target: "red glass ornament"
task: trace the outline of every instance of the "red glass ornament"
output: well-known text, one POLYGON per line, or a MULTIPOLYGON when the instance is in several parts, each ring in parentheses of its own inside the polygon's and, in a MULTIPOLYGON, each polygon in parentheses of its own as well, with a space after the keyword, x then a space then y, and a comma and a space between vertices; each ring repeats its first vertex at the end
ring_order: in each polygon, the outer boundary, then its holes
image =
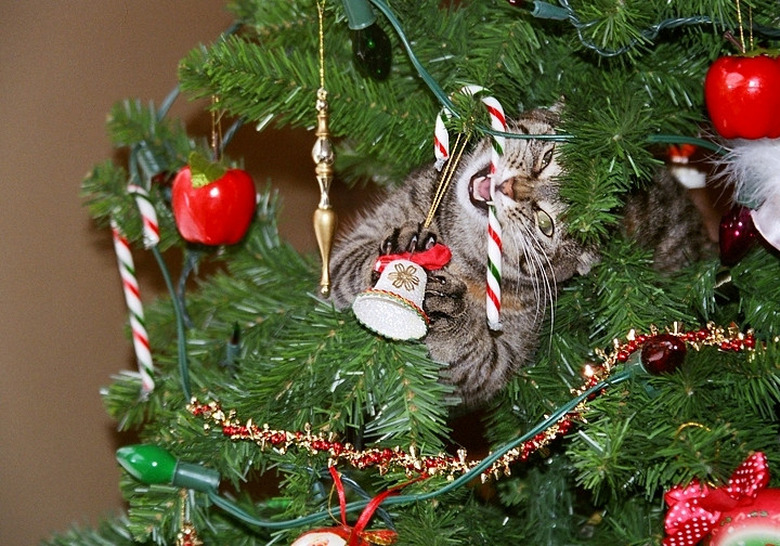
POLYGON ((757 233, 749 208, 737 205, 724 215, 720 223, 719 236, 720 257, 723 264, 729 266, 735 265, 745 256, 755 243, 757 239, 757 233))
POLYGON ((647 372, 653 375, 658 375, 672 372, 681 366, 684 360, 687 350, 684 340, 677 336, 669 334, 659 334, 648 339, 643 346, 641 353, 641 362, 647 372))

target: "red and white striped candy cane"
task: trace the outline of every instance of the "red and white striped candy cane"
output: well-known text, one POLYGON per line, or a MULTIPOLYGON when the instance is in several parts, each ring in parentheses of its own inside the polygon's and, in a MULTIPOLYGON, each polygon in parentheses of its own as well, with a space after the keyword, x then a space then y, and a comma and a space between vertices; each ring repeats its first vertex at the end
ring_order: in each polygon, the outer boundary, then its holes
POLYGON ((449 135, 442 118, 442 114, 444 110, 435 119, 434 142, 435 169, 440 172, 450 155, 449 144, 449 135))
POLYGON ((148 334, 145 327, 143 310, 138 283, 136 279, 133 259, 128 240, 122 233, 116 222, 112 218, 111 225, 114 245, 126 303, 129 310, 129 319, 131 327, 134 348, 138 363, 139 374, 142 386, 142 394, 147 395, 153 391, 155 385, 152 376, 154 370, 148 334))
POLYGON ((127 192, 135 195, 136 202, 142 217, 143 233, 144 244, 146 248, 156 246, 160 240, 160 236, 159 225, 155 207, 149 197, 147 190, 141 186, 134 184, 128 184, 127 192))
MULTIPOLYGON (((491 179, 490 190, 491 199, 488 205, 488 237, 487 241, 488 253, 486 292, 486 309, 489 328, 493 330, 501 330, 502 326, 500 320, 501 298, 502 235, 501 226, 496 215, 496 209, 494 201, 496 185, 501 181, 491 179)), ((503 109, 499 102, 493 97, 486 97, 482 99, 489 113, 492 127, 495 131, 507 132, 507 125, 503 109)), ((495 145, 492 149, 490 168, 491 178, 495 175, 500 157, 505 145, 505 137, 493 135, 495 145)))
MULTIPOLYGON (((490 200, 488 204, 488 237, 487 241, 488 251, 486 282, 486 311, 488 327, 493 330, 501 330, 502 326, 500 320, 501 298, 502 233, 500 223, 496 215, 496 211, 494 202, 495 182, 491 180, 490 189, 490 200)), ((437 117, 435 126, 434 145, 434 152, 436 159, 436 167, 440 170, 449 157, 449 138, 441 115, 448 112, 444 108, 437 117)), ((502 132, 507 132, 507 125, 502 105, 493 97, 487 96, 480 99, 487 109, 491 120, 492 129, 502 132)), ((495 145, 492 150, 489 172, 492 177, 496 171, 500 156, 503 152, 505 144, 505 137, 498 135, 493 136, 495 145)), ((470 96, 484 91, 484 87, 473 85, 461 87, 460 92, 470 96)))

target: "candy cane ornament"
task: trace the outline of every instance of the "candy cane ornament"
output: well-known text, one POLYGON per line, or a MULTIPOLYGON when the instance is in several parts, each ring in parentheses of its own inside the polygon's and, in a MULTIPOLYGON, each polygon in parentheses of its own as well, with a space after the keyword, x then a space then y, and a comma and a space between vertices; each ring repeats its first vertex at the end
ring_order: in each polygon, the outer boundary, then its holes
POLYGON ((111 224, 114 245, 126 303, 130 313, 129 319, 131 327, 134 348, 138 364, 142 395, 146 396, 153 391, 155 385, 152 376, 154 369, 148 335, 145 326, 143 309, 140 297, 140 291, 136 277, 133 259, 128 240, 122 233, 117 223, 112 217, 111 224))
POLYGON ((156 210, 152 202, 146 189, 141 186, 134 184, 129 184, 127 189, 128 193, 135 195, 136 202, 142 217, 144 247, 149 248, 157 245, 160 240, 160 236, 159 225, 156 210))
MULTIPOLYGON (((490 200, 488 204, 488 219, 487 242, 488 252, 486 274, 486 314, 488 326, 491 330, 500 331, 502 327, 500 320, 501 301, 502 235, 501 226, 496 214, 496 209, 494 199, 496 182, 491 180, 490 189, 490 200)), ((434 154, 436 161, 435 167, 440 170, 450 157, 449 142, 449 136, 443 121, 442 115, 452 115, 445 107, 436 118, 434 133, 434 154)), ((507 132, 507 124, 502 105, 493 97, 487 96, 480 99, 487 109, 491 122, 491 128, 496 131, 507 132)), ((489 171, 491 178, 496 172, 499 160, 505 145, 505 137, 500 135, 493 135, 494 145, 492 150, 489 171)), ((460 88, 461 93, 471 96, 484 91, 484 87, 473 85, 460 88)))
MULTIPOLYGON (((488 230, 487 235, 488 257, 486 283, 486 309, 488 326, 491 330, 498 331, 503 328, 500 321, 501 299, 502 235, 501 226, 496 214, 495 199, 495 187, 499 181, 491 180, 490 189, 491 200, 488 204, 488 230)), ((488 109, 491 121, 491 126, 495 131, 507 132, 507 125, 503 109, 498 101, 492 97, 486 97, 481 100, 488 109)), ((490 172, 491 178, 495 175, 500 157, 505 145, 505 136, 494 136, 494 144, 491 155, 490 172)))
POLYGON ((443 111, 436 118, 434 132, 434 145, 435 167, 437 171, 441 171, 449 156, 449 134, 445 126, 442 116, 443 111))

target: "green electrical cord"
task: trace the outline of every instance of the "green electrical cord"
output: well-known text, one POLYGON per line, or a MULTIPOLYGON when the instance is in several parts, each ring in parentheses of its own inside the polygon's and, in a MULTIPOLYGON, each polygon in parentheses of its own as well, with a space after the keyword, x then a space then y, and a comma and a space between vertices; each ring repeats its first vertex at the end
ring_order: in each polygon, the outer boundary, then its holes
MULTIPOLYGON (((437 82, 425 68, 416 56, 410 43, 404 32, 400 23, 393 12, 384 0, 370 0, 382 13, 394 29, 406 51, 409 58, 421 78, 426 84, 434 95, 447 111, 457 118, 461 117, 455 108, 453 103, 437 82)), ((483 133, 506 138, 517 139, 529 139, 553 141, 568 141, 572 139, 572 135, 556 134, 538 134, 540 135, 511 133, 496 130, 482 124, 476 124, 476 128, 483 133)))
POLYGON ((169 292, 174 313, 177 331, 178 363, 182 390, 186 400, 191 398, 191 390, 188 365, 184 319, 182 309, 174 287, 168 270, 163 257, 156 245, 151 250, 159 266, 167 288, 169 292))

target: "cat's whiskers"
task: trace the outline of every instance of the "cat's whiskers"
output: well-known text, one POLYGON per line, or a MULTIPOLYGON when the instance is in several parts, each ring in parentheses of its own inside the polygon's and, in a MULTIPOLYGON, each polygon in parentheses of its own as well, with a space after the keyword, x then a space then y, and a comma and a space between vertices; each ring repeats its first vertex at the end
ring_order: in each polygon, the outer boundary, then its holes
POLYGON ((536 307, 534 321, 539 322, 540 316, 545 313, 549 301, 551 312, 551 320, 554 320, 554 302, 557 291, 557 285, 551 260, 543 247, 533 234, 531 229, 523 222, 518 222, 517 226, 522 230, 514 240, 519 242, 521 251, 528 266, 527 270, 533 284, 536 307))
POLYGON ((552 264, 550 259, 547 253, 537 239, 532 238, 534 245, 537 249, 536 260, 539 272, 541 274, 544 284, 544 293, 540 299, 540 311, 543 318, 547 306, 546 303, 549 302, 551 324, 554 324, 555 316, 555 301, 557 294, 557 285, 552 264))
POLYGON ((542 269, 545 279, 545 283, 547 292, 547 299, 550 305, 550 335, 548 349, 552 348, 553 335, 555 324, 555 302, 558 293, 557 288, 557 281, 551 260, 548 255, 535 238, 534 240, 540 251, 540 255, 544 257, 546 264, 549 269, 552 280, 552 287, 547 274, 547 270, 543 266, 542 269))
POLYGON ((519 243, 518 247, 528 265, 528 271, 534 291, 534 298, 536 305, 534 322, 540 324, 548 305, 550 310, 550 329, 551 333, 550 342, 551 344, 555 321, 555 302, 557 295, 557 280, 554 273, 554 269, 550 258, 542 245, 534 235, 532 229, 524 222, 516 222, 512 227, 519 227, 520 231, 511 239, 519 243))

